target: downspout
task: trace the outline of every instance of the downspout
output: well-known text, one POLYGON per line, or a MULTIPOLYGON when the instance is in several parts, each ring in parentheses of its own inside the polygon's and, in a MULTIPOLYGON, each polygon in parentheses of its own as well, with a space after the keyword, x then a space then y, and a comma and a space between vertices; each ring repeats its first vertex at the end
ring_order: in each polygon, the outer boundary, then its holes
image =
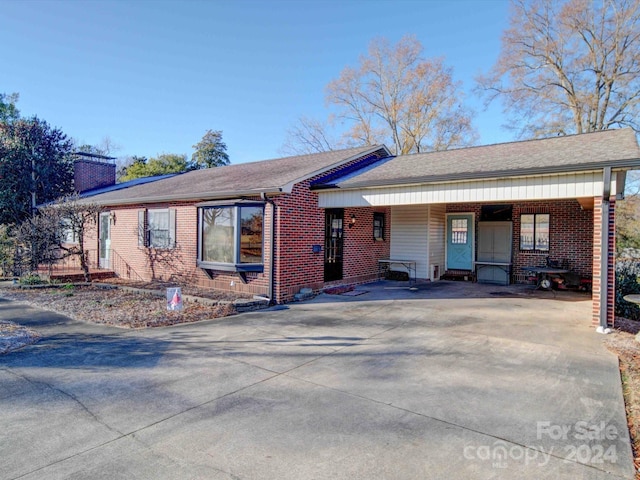
POLYGON ((268 295, 270 300, 270 304, 275 304, 274 291, 275 262, 275 242, 276 220, 276 206, 274 201, 267 196, 266 192, 262 192, 260 195, 261 199, 270 204, 272 208, 271 219, 270 249, 270 269, 268 285, 268 295))
POLYGON ((610 223, 609 219, 611 187, 611 167, 605 167, 603 170, 603 188, 601 220, 601 248, 600 271, 600 300, 599 325, 596 332, 606 334, 612 332, 608 325, 608 295, 610 286, 608 280, 609 254, 609 233, 610 223))

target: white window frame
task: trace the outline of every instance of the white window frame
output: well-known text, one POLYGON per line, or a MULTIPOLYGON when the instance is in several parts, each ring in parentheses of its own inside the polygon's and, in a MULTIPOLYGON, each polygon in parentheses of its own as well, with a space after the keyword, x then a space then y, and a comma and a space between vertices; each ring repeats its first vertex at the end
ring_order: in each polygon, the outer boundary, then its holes
POLYGON ((169 208, 154 208, 152 209, 146 209, 138 211, 138 243, 139 247, 142 247, 158 249, 172 249, 176 247, 176 210, 169 208), (155 244, 152 241, 152 231, 149 220, 150 214, 160 214, 165 212, 167 216, 168 231, 167 232, 167 243, 155 244))

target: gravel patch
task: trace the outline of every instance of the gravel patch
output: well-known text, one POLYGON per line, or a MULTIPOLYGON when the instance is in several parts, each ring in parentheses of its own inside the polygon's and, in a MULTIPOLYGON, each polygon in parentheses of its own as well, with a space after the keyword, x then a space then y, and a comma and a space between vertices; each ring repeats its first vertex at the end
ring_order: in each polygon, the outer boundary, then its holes
POLYGON ((40 334, 34 330, 8 321, 4 321, 0 320, 0 354, 5 354, 23 347, 37 342, 40 338, 40 334))

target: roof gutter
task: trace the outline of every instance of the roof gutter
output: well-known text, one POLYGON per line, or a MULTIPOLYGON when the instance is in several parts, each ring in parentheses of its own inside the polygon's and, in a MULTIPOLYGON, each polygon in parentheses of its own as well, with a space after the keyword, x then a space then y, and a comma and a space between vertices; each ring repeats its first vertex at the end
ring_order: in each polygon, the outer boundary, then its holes
MULTIPOLYGON (((221 200, 251 196, 262 196, 263 194, 278 195, 283 193, 281 188, 273 186, 273 190, 254 190, 240 191, 220 192, 213 195, 208 195, 201 193, 189 195, 180 194, 176 195, 168 195, 121 199, 115 200, 100 200, 92 202, 99 205, 110 206, 131 205, 153 203, 162 203, 174 201, 180 201, 215 200, 219 199, 221 200)), ((82 198, 88 203, 92 203, 91 196, 82 198)))
POLYGON ((268 295, 270 300, 270 304, 276 304, 274 293, 275 277, 275 242, 276 220, 276 216, 277 208, 275 203, 272 199, 268 197, 266 192, 262 192, 259 197, 271 206, 270 237, 269 247, 270 253, 270 262, 268 284, 268 295))

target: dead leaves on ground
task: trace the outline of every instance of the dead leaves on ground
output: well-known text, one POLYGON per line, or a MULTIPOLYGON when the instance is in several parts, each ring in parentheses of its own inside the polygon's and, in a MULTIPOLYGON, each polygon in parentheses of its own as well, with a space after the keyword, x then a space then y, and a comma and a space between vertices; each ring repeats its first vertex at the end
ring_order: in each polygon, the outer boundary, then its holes
POLYGON ((167 311, 165 298, 149 294, 127 292, 116 289, 110 290, 89 286, 78 286, 73 288, 19 289, 0 289, 0 296, 17 301, 21 301, 40 308, 51 310, 81 321, 127 328, 139 328, 163 326, 192 322, 226 316, 234 313, 233 305, 223 304, 211 306, 185 301, 183 311, 167 311))

